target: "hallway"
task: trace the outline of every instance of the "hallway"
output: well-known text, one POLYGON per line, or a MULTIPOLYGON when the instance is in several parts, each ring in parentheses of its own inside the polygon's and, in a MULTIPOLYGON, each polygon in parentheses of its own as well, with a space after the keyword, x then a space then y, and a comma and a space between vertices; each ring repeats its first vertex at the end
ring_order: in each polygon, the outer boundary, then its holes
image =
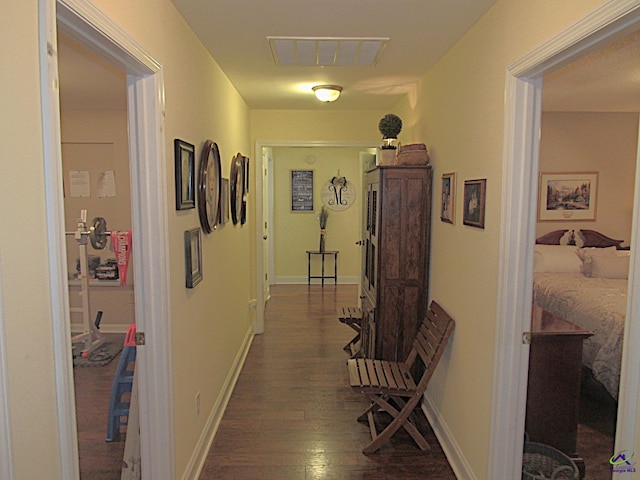
POLYGON ((318 286, 294 285, 276 285, 271 288, 271 299, 266 310, 265 333, 255 337, 199 479, 286 480, 353 479, 382 480, 387 479, 456 479, 426 419, 420 427, 432 448, 431 452, 421 452, 402 428, 393 438, 391 443, 372 455, 362 455, 361 448, 370 440, 368 426, 357 422, 356 418, 368 405, 363 396, 350 390, 346 365, 347 353, 341 348, 354 335, 351 330, 337 321, 336 310, 338 306, 355 305, 357 301, 357 285, 318 286))

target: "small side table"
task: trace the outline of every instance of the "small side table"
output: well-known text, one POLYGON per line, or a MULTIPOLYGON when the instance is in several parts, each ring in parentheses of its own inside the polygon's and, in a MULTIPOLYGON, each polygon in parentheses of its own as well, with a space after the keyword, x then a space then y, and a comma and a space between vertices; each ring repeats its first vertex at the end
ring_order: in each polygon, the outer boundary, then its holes
POLYGON ((333 279, 335 284, 337 284, 337 258, 339 251, 311 251, 307 250, 308 270, 308 284, 310 284, 311 279, 319 278, 323 287, 325 279, 333 279), (311 259, 313 255, 321 255, 321 276, 311 276, 311 259), (325 275, 325 256, 334 256, 334 272, 333 276, 325 275))

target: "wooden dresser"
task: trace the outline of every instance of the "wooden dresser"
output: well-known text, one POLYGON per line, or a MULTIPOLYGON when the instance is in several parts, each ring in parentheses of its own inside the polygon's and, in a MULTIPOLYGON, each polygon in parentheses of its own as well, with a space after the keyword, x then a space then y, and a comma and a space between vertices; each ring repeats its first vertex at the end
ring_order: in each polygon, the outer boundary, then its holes
POLYGON ((362 302, 362 352, 364 356, 395 361, 404 361, 409 352, 418 327, 427 310, 432 190, 432 168, 428 166, 379 166, 367 173, 366 210, 366 227, 363 241, 362 302))
POLYGON ((539 307, 534 305, 531 324, 529 367, 525 429, 530 441, 542 443, 556 448, 572 458, 580 470, 582 479, 584 476, 584 462, 576 450, 578 417, 579 413, 583 340, 593 334, 539 307))

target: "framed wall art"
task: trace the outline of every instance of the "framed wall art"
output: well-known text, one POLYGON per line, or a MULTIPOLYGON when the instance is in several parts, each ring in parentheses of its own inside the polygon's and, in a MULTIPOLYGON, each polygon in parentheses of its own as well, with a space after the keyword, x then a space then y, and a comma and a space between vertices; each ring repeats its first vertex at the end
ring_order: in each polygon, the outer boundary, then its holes
POLYGON ((465 180, 464 185, 463 224, 479 228, 484 229, 485 219, 486 182, 486 179, 477 179, 475 180, 465 180))
POLYGON ((220 154, 217 144, 211 140, 207 140, 204 144, 200 157, 200 161, 198 177, 198 211, 201 225, 204 233, 211 233, 217 226, 220 216, 220 208, 222 184, 220 154))
POLYGON ((201 232, 200 228, 184 231, 185 255, 186 287, 189 288, 194 288, 203 279, 202 270, 202 260, 201 237, 201 232))
POLYGON ((314 190, 313 186, 314 170, 291 170, 291 211, 296 212, 314 212, 314 190))
POLYGON ((229 222, 229 218, 230 190, 230 181, 226 178, 222 178, 222 186, 219 224, 223 225, 229 222))
POLYGON ((194 145, 179 139, 174 139, 175 169, 176 205, 176 210, 182 210, 195 208, 195 149, 194 145))
POLYGON ((441 221, 453 224, 455 223, 455 207, 456 173, 447 173, 442 175, 442 189, 441 212, 441 221))
POLYGON ((231 219, 234 226, 241 223, 242 216, 243 198, 244 190, 245 186, 243 174, 244 170, 244 163, 243 156, 238 153, 232 160, 230 168, 230 201, 231 219))
POLYGON ((565 221, 596 220, 598 181, 598 172, 548 173, 541 172, 539 186, 538 221, 565 221))
POLYGON ((243 159, 243 166, 244 188, 244 195, 249 194, 250 190, 250 182, 249 178, 250 160, 248 157, 244 156, 243 159))

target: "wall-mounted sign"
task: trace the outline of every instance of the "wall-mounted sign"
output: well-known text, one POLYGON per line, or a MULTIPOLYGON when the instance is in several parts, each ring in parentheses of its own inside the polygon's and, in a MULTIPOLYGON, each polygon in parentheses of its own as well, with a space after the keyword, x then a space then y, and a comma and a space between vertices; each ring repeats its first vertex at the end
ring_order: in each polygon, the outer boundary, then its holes
POLYGON ((313 195, 313 170, 291 170, 291 211, 298 212, 314 212, 313 195))
POLYGON ((352 182, 348 182, 345 177, 341 177, 335 176, 324 184, 321 189, 321 197, 324 204, 332 210, 337 211, 345 210, 351 206, 355 199, 355 186, 352 182))

